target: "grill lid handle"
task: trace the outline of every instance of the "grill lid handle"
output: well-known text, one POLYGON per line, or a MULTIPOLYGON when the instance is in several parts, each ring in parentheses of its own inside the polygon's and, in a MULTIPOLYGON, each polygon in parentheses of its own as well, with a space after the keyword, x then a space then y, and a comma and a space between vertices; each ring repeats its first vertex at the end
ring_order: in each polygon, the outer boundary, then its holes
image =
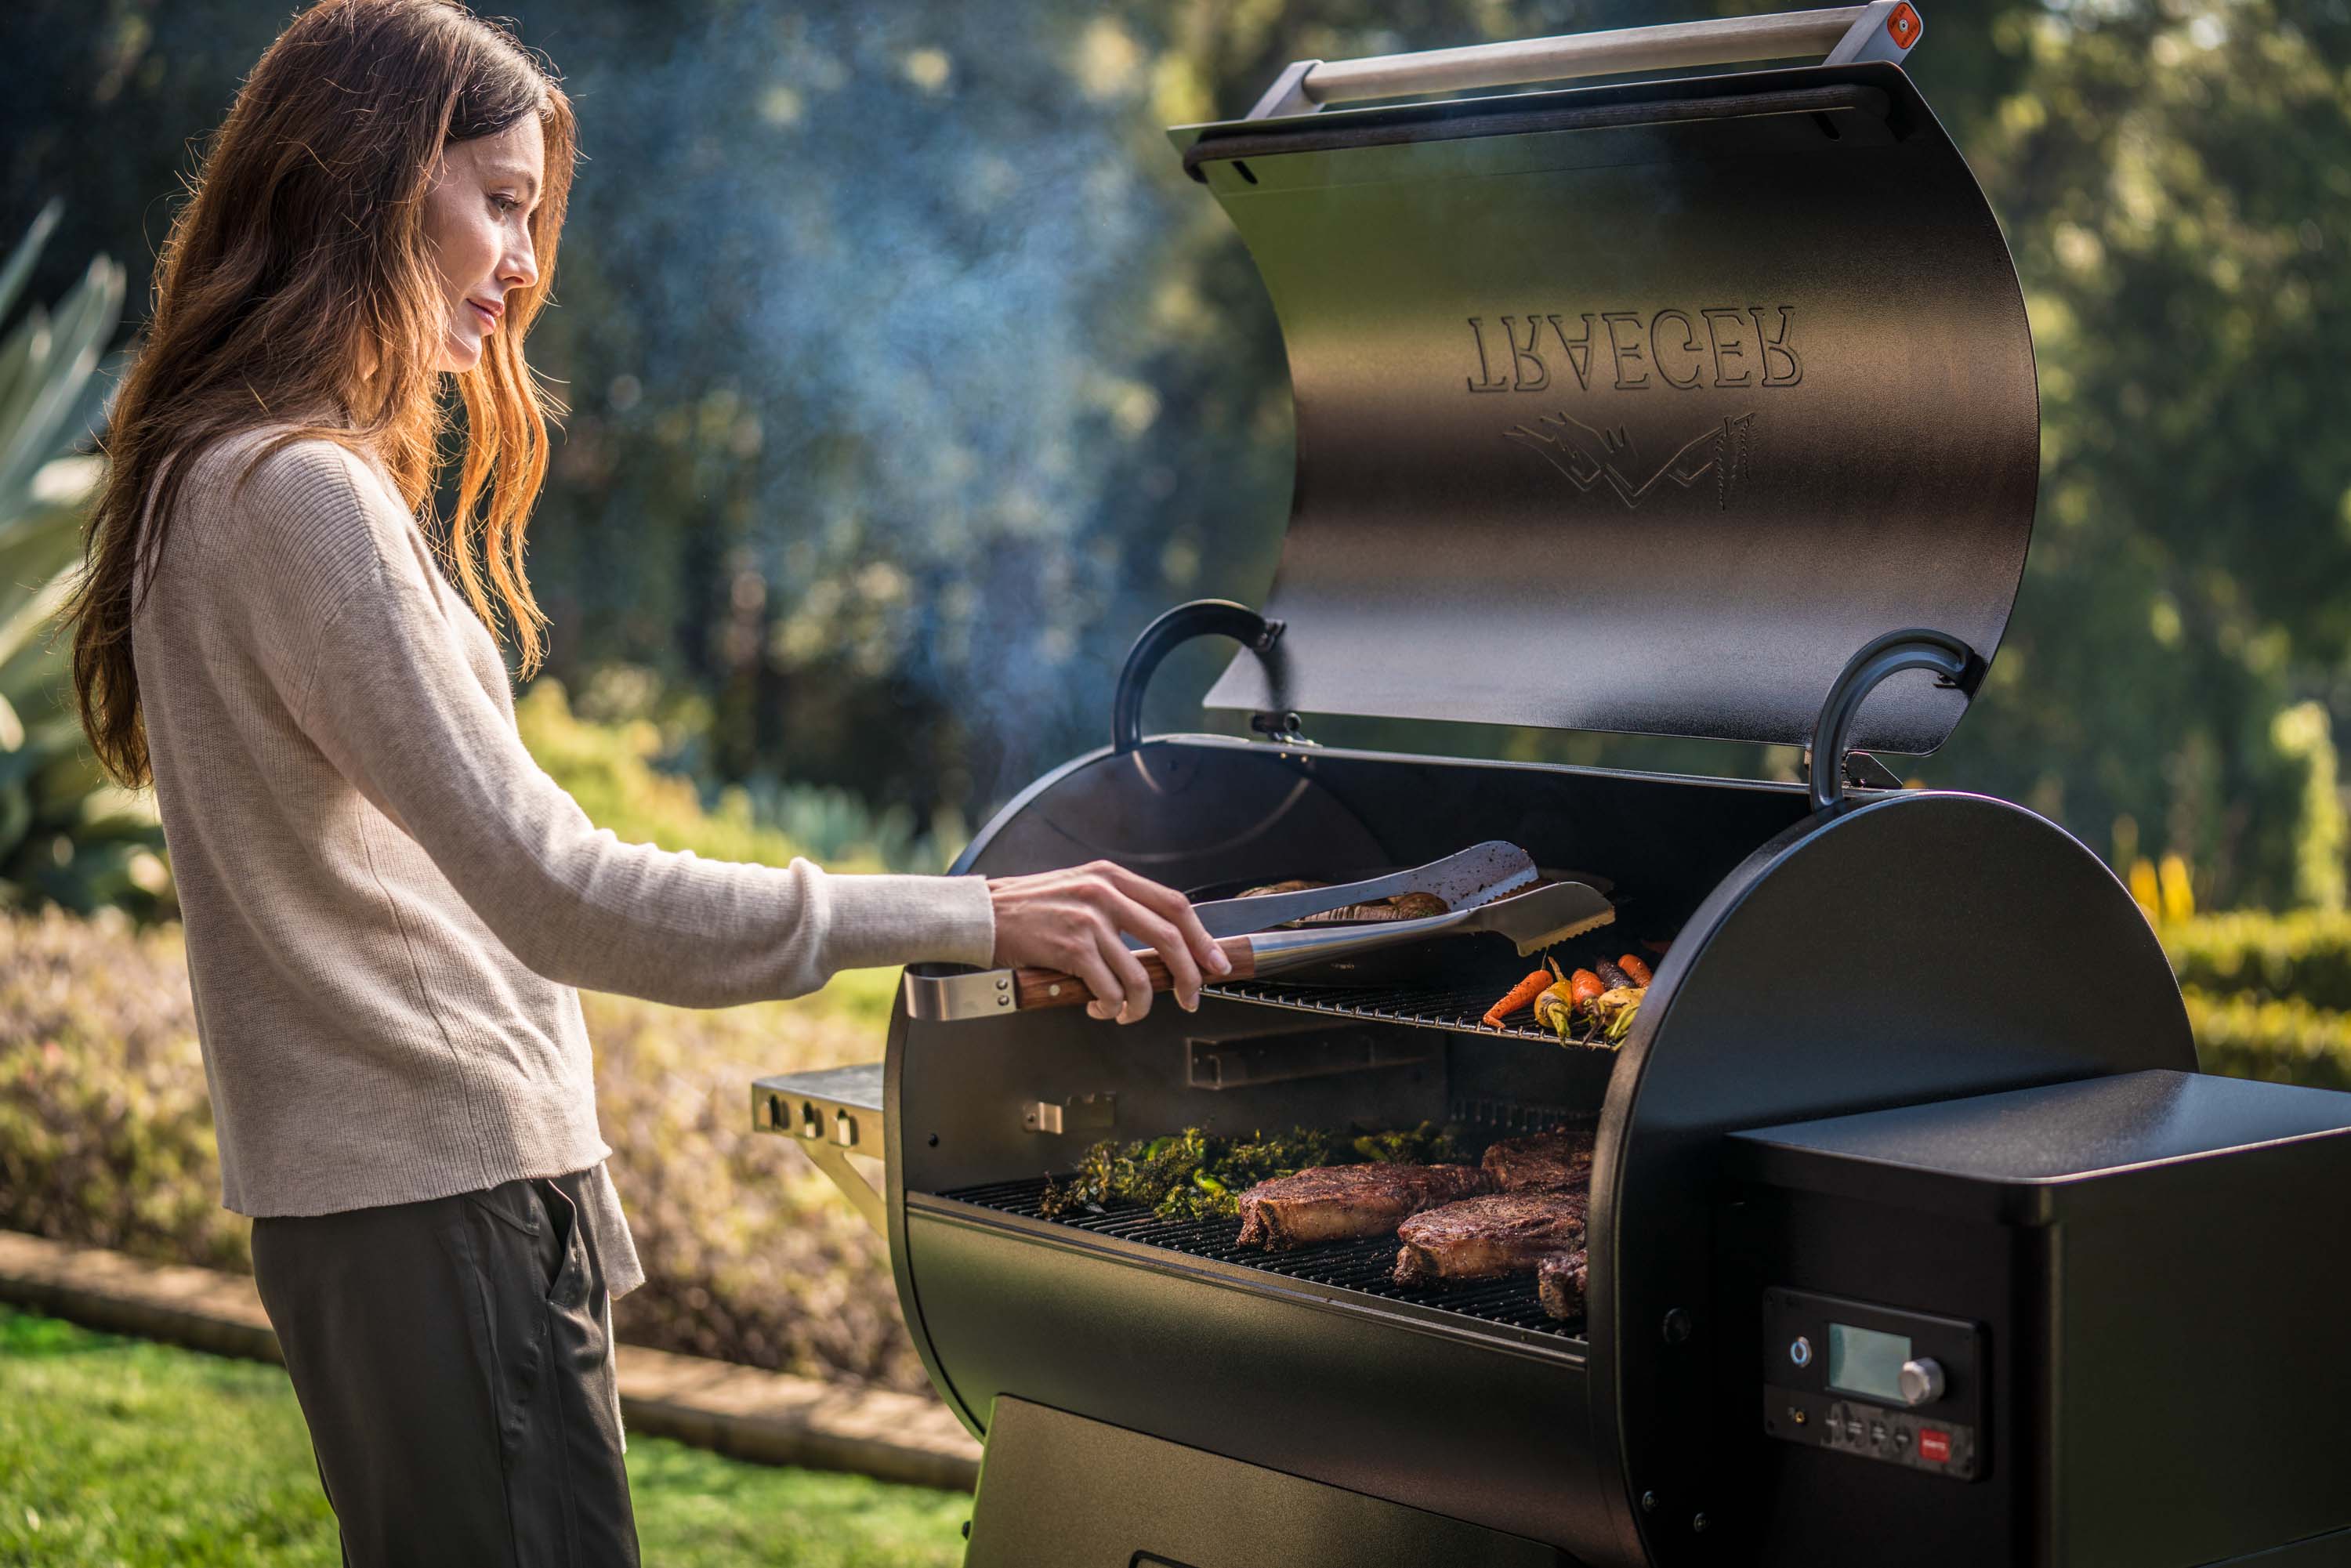
POLYGON ((1259 120, 1316 112, 1327 104, 1430 94, 1622 73, 1709 66, 1772 58, 1823 56, 1826 64, 1902 59, 1923 35, 1923 22, 1911 0, 1877 0, 1868 5, 1651 26, 1340 61, 1303 60, 1289 66, 1245 118, 1259 120))
MULTIPOLYGON (((1135 750, 1141 742, 1142 702, 1151 678, 1165 655, 1180 643, 1205 635, 1220 635, 1235 639, 1258 655, 1278 688, 1281 683, 1273 655, 1284 625, 1233 601, 1200 600, 1176 606, 1151 622, 1133 644, 1118 679, 1113 704, 1113 748, 1121 755, 1135 750)), ((1259 714, 1253 726, 1263 733, 1283 732, 1276 737, 1295 739, 1296 717, 1291 713, 1259 714)))
POLYGON ((1812 742, 1808 788, 1814 810, 1824 812, 1837 809, 1844 800, 1844 761, 1853 724, 1865 699, 1884 681, 1905 671, 1929 670, 1938 674, 1937 686, 1959 690, 1970 702, 1985 675, 1987 664, 1963 639, 1928 628, 1892 632, 1874 640, 1853 656, 1834 683, 1815 726, 1812 742))

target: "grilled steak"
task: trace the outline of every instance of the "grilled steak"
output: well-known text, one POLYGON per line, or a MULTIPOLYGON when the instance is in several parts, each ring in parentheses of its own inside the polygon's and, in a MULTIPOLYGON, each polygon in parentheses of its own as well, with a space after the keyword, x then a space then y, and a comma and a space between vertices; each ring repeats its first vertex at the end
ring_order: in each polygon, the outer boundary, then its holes
POLYGON ((1489 1184, 1480 1170, 1465 1165, 1369 1164, 1313 1167, 1260 1183, 1242 1194, 1238 1201, 1243 1224, 1238 1241, 1279 1250, 1322 1242, 1380 1236, 1392 1232, 1399 1221, 1426 1208, 1487 1190, 1489 1184))
POLYGON ((1588 1270, 1587 1253, 1581 1249, 1574 1251, 1543 1259, 1538 1268, 1538 1295, 1544 1311, 1553 1319, 1569 1320, 1584 1316, 1588 1270))
POLYGON ((1590 1197, 1582 1190, 1554 1188, 1482 1196, 1433 1208, 1406 1219, 1399 1228, 1400 1248, 1394 1278, 1401 1285, 1495 1277, 1532 1270, 1543 1258, 1583 1247, 1590 1197))
POLYGON ((1589 1186, 1595 1137, 1593 1133, 1557 1129, 1547 1133, 1498 1142, 1486 1150, 1481 1166, 1496 1190, 1510 1192, 1553 1187, 1589 1186))

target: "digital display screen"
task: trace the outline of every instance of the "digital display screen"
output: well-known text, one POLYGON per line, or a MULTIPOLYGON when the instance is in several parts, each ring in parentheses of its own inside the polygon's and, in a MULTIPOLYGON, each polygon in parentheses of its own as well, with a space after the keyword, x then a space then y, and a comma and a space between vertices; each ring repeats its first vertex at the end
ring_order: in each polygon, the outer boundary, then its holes
POLYGON ((1901 1368, 1912 1356, 1912 1342, 1909 1337, 1830 1322, 1827 1385, 1834 1390, 1899 1404, 1904 1403, 1899 1385, 1901 1368))

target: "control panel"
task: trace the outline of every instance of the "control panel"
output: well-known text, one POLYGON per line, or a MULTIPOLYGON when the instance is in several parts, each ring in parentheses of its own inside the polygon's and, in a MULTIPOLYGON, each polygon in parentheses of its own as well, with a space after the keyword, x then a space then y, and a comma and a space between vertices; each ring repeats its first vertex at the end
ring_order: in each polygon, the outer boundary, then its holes
POLYGON ((1764 1431, 1774 1438, 1968 1481, 1983 1475, 1984 1390, 1988 1380, 1985 1336, 1980 1324, 1794 1290, 1775 1288, 1763 1292, 1764 1431))

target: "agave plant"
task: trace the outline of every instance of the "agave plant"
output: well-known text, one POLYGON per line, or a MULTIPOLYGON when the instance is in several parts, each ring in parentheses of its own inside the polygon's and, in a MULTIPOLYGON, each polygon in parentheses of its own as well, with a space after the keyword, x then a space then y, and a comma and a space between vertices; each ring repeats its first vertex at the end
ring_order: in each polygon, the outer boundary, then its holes
MULTIPOLYGON (((99 458, 72 453, 99 411, 99 361, 120 319, 125 289, 123 268, 100 255, 52 312, 35 302, 0 341, 0 904, 27 906, 52 901, 83 912, 110 903, 150 913, 170 894, 152 799, 114 788, 97 768, 68 702, 65 651, 54 622, 78 559, 80 526, 103 469, 99 458)), ((61 209, 52 202, 0 268, 0 324, 7 324, 61 209)))

